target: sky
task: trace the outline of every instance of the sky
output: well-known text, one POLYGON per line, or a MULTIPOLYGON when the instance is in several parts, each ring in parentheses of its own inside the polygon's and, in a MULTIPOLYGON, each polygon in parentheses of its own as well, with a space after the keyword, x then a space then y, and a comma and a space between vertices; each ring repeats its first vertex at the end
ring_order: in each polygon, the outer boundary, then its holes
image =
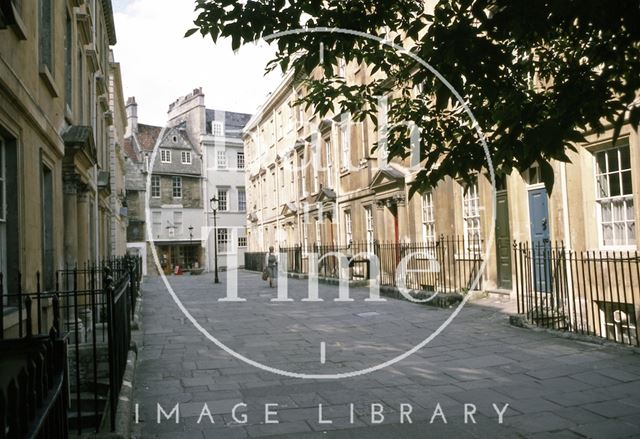
POLYGON ((169 104, 198 87, 203 87, 206 107, 222 110, 254 113, 280 81, 281 73, 276 71, 264 77, 264 67, 274 54, 274 49, 263 42, 242 48, 236 53, 232 52, 229 40, 219 41, 215 46, 210 38, 203 39, 198 33, 188 38, 183 38, 185 32, 193 26, 195 0, 113 0, 114 16, 118 43, 114 47, 115 59, 121 66, 125 99, 131 96, 137 97, 139 123, 162 125, 166 122, 169 104))

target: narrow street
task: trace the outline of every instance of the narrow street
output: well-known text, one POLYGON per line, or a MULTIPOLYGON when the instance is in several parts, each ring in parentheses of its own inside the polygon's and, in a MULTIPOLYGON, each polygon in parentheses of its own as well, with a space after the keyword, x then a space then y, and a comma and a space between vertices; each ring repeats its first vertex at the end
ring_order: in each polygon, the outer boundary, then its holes
MULTIPOLYGON (((509 326, 503 304, 490 299, 469 303, 440 335, 418 352, 396 364, 358 377, 325 380, 292 378, 263 370, 238 360, 209 341, 181 313, 159 277, 149 277, 143 285, 142 331, 133 401, 139 405, 139 423, 133 426, 136 437, 153 438, 331 437, 340 438, 486 437, 638 437, 640 433, 640 356, 629 348, 601 346, 509 326), (167 414, 179 403, 179 424, 174 416, 157 424, 158 403, 167 414)), ((385 302, 364 302, 369 290, 352 288, 353 302, 334 302, 338 287, 320 285, 319 294, 325 302, 302 302, 307 292, 307 281, 288 279, 291 302, 270 302, 277 295, 254 273, 238 271, 239 296, 247 302, 217 302, 226 295, 227 273, 221 274, 221 284, 214 285, 210 276, 175 276, 168 278, 177 296, 202 327, 238 353, 267 366, 297 373, 338 374, 372 367, 396 357, 428 337, 454 311, 389 299, 385 302)))

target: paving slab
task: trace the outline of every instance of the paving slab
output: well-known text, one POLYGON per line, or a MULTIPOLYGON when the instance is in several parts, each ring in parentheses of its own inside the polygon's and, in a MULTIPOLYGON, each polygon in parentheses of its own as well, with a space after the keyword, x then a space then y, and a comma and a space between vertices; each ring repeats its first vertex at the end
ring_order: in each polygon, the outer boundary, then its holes
POLYGON ((389 299, 383 302, 367 301, 369 289, 351 288, 351 302, 335 302, 339 288, 321 284, 318 289, 322 302, 301 301, 309 294, 307 281, 288 279, 290 302, 271 302, 278 292, 261 281, 259 274, 237 270, 238 293, 247 302, 220 302, 226 295, 226 275, 216 286, 209 275, 168 277, 176 295, 198 324, 230 349, 252 361, 287 372, 283 375, 245 363, 207 339, 180 311, 158 277, 148 277, 143 284, 142 335, 133 400, 138 405, 139 421, 132 426, 136 438, 238 438, 253 437, 308 438, 509 438, 640 437, 640 355, 633 350, 588 343, 510 326, 505 311, 513 306, 491 298, 469 303, 435 339, 402 361, 360 376, 358 371, 387 362, 428 338, 454 311, 389 299), (158 403, 167 411, 180 404, 179 424, 172 419, 156 423, 158 403), (322 378, 304 379, 294 374, 346 374, 356 375, 340 379, 322 378), (493 405, 505 409, 500 416, 493 405), (405 419, 409 406, 411 422, 405 419), (319 423, 319 406, 324 420, 319 423))

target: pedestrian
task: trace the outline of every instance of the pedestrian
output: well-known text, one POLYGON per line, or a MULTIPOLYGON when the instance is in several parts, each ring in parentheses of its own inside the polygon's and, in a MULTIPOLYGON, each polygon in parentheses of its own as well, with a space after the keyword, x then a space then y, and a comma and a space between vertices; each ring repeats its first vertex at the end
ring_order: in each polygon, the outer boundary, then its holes
POLYGON ((270 245, 269 250, 266 256, 266 268, 267 276, 270 288, 273 288, 277 279, 277 270, 278 260, 276 255, 274 252, 274 247, 270 245))

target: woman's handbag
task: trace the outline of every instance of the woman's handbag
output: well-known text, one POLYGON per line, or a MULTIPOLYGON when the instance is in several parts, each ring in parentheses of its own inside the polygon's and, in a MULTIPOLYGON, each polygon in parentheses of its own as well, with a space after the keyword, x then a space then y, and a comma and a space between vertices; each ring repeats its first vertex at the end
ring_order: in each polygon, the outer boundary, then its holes
POLYGON ((269 275, 267 267, 266 266, 263 270, 262 275, 262 280, 265 281, 268 279, 269 275))

